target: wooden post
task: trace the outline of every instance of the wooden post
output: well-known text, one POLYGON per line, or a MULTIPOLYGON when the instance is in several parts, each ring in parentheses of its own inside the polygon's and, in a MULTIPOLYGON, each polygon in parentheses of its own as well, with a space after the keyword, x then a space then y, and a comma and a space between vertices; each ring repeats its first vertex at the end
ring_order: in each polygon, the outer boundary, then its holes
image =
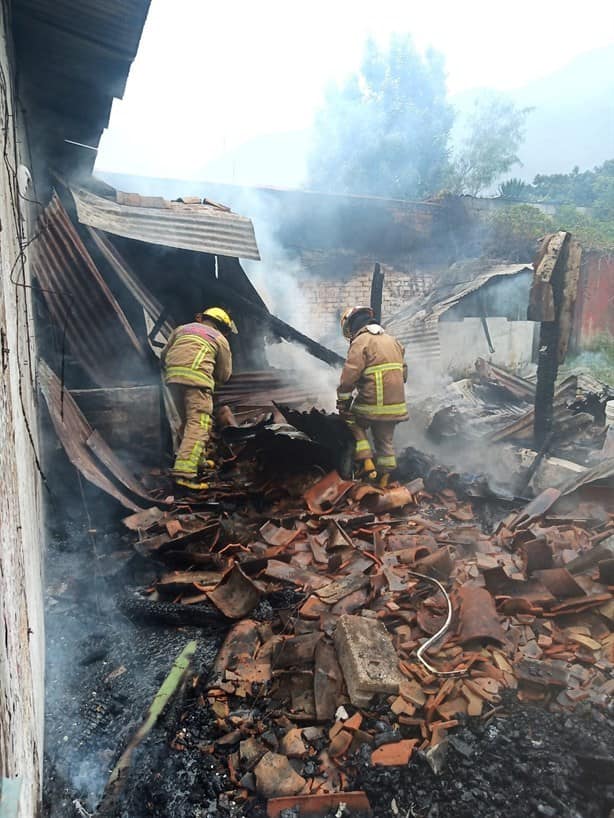
POLYGON ((561 231, 545 238, 534 263, 535 274, 531 291, 528 319, 541 322, 540 329, 537 378, 535 398, 534 447, 539 451, 553 434, 553 397, 559 365, 563 362, 568 348, 579 277, 581 254, 581 247, 567 232, 561 231))
POLYGON ((383 294, 384 274, 378 261, 375 265, 372 279, 371 292, 371 301, 370 305, 374 313, 375 321, 377 323, 381 323, 382 317, 382 302, 383 294))

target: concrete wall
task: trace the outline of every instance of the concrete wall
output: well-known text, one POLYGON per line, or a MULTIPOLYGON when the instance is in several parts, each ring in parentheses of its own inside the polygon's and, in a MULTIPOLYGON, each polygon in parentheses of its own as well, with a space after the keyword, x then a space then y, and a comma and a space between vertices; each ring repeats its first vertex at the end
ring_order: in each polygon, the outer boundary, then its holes
MULTIPOLYGON (((22 782, 18 818, 33 818, 39 814, 43 732, 44 679, 44 630, 42 596, 42 561, 41 485, 33 454, 38 448, 34 380, 35 376, 35 354, 30 291, 26 286, 30 280, 27 253, 21 251, 31 233, 26 223, 28 204, 18 193, 17 168, 28 159, 20 154, 25 141, 22 131, 14 133, 16 112, 12 97, 14 75, 5 19, 0 15, 0 66, 7 84, 9 121, 1 121, 4 161, 0 163, 0 334, 3 349, 0 382, 0 627, 0 772, 3 778, 18 779, 22 782)), ((0 101, 0 117, 4 116, 5 102, 0 101)))
POLYGON ((441 352, 441 370, 456 376, 462 376, 473 370, 476 357, 482 357, 496 364, 512 369, 521 364, 529 363, 532 357, 533 339, 536 323, 525 321, 509 321, 505 318, 488 318, 488 327, 495 353, 490 354, 480 318, 466 318, 461 321, 440 321, 438 326, 441 352))

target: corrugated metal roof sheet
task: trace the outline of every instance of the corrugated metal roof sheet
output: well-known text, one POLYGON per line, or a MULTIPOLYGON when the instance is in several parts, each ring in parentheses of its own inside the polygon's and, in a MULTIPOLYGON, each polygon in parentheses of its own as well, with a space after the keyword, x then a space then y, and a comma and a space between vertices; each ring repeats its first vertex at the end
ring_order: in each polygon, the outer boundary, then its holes
MULTIPOLYGON (((49 156, 60 166, 65 159, 75 160, 75 148, 67 146, 65 139, 97 146, 102 132, 108 123, 113 97, 122 97, 131 63, 136 54, 141 34, 151 0, 12 0, 12 24, 19 78, 19 94, 26 107, 33 142, 44 145, 49 156)), ((81 167, 91 170, 96 156, 95 152, 81 150, 81 167)))
POLYGON ((39 364, 39 383, 49 411, 53 425, 71 463, 93 484, 115 498, 128 509, 138 511, 142 509, 124 490, 125 488, 151 505, 152 501, 143 488, 115 456, 99 435, 90 426, 70 394, 63 389, 59 378, 42 359, 39 364), (122 486, 118 486, 107 474, 102 466, 106 466, 122 486))
POLYGON ((142 27, 149 5, 149 0, 14 0, 14 13, 18 15, 28 15, 31 21, 52 27, 61 27, 67 32, 79 38, 86 39, 91 43, 98 43, 117 55, 123 54, 126 59, 131 60, 136 52, 139 42, 142 27))
POLYGON ((61 336, 65 335, 70 351, 79 361, 95 383, 102 386, 116 386, 139 382, 148 371, 147 356, 144 342, 139 341, 123 312, 84 246, 58 197, 56 193, 40 219, 40 233, 36 241, 32 264, 51 315, 61 336))
POLYGON ((165 207, 147 207, 124 204, 98 196, 81 188, 73 188, 72 193, 76 203, 78 219, 81 223, 116 235, 149 243, 194 251, 226 256, 259 260, 260 256, 255 237, 253 225, 250 219, 211 205, 166 202, 165 207))

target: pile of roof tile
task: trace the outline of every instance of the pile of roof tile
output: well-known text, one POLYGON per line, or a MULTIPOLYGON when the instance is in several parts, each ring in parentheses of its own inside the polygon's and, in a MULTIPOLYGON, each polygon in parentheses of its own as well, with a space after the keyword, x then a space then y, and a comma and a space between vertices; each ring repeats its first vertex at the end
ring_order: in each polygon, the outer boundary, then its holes
MULTIPOLYGON (((157 598, 188 606, 206 602, 232 623, 211 675, 202 688, 201 704, 215 721, 217 739, 199 748, 223 761, 228 771, 226 796, 239 803, 258 796, 267 799, 269 817, 295 806, 322 815, 340 803, 351 804, 355 814, 370 814, 365 793, 348 791, 355 769, 355 752, 375 765, 406 765, 420 751, 436 769, 438 748, 465 717, 487 718, 499 710, 503 689, 517 689, 522 700, 541 701, 555 709, 571 709, 584 700, 603 708, 614 690, 614 518, 578 511, 572 518, 556 515, 553 494, 506 518, 490 536, 475 523, 473 508, 448 489, 428 495, 420 479, 385 491, 343 479, 333 472, 311 485, 300 503, 288 496, 276 502, 265 518, 248 513, 230 525, 211 513, 175 515, 159 511, 141 525, 140 551, 164 555, 166 563, 191 569, 164 575, 152 590, 157 598), (261 599, 291 599, 267 617, 259 615, 261 599), (451 605, 451 623, 420 659, 416 651, 445 627, 451 605)), ((181 730, 172 745, 178 750, 190 743, 189 730, 181 730)))

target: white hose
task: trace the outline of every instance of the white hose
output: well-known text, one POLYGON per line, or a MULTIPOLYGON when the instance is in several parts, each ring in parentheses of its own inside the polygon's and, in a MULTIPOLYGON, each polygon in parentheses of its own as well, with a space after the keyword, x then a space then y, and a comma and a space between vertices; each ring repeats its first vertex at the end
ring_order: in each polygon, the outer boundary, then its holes
POLYGON ((426 651, 442 637, 444 636, 448 629, 452 619, 453 610, 450 598, 443 584, 433 577, 409 570, 409 575, 435 584, 445 597, 448 609, 446 619, 439 631, 432 636, 418 648, 416 655, 421 664, 432 674, 439 676, 453 677, 463 675, 468 671, 464 670, 440 671, 433 667, 423 656, 426 651))

